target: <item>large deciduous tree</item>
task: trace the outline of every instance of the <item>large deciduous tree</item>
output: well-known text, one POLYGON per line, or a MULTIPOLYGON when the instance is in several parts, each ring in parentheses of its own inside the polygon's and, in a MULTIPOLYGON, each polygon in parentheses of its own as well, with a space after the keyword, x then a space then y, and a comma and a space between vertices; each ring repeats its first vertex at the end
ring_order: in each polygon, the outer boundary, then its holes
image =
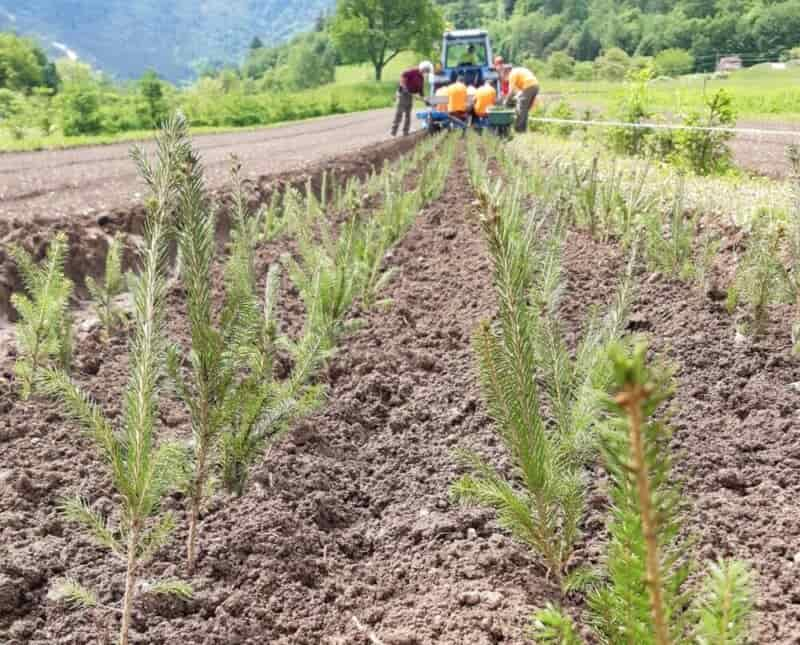
POLYGON ((343 60, 351 62, 369 61, 374 67, 376 80, 381 80, 385 65, 401 52, 411 50, 423 53, 430 51, 444 29, 443 16, 430 0, 339 0, 335 17, 332 26, 332 34, 343 60))

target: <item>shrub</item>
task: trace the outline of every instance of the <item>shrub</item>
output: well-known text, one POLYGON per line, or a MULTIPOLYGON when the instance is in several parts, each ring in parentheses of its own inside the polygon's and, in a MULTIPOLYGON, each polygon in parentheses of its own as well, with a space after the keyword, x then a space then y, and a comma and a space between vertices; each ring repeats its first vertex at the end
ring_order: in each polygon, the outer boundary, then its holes
MULTIPOLYGON (((574 120, 576 116, 575 112, 571 106, 566 100, 562 99, 548 112, 548 118, 567 120, 574 120)), ((570 137, 576 126, 569 124, 560 124, 554 123, 549 125, 549 131, 556 136, 565 137, 570 137)))
MULTIPOLYGON (((731 132, 695 130, 677 130, 674 135, 675 150, 673 160, 699 174, 704 175, 726 171, 732 167, 731 152, 727 144, 735 135, 731 132)), ((732 128, 737 121, 730 94, 722 88, 705 100, 704 110, 690 113, 683 120, 684 125, 692 127, 715 128, 723 127, 732 128)))
POLYGON ((656 75, 674 77, 690 73, 694 67, 694 58, 688 51, 681 49, 674 48, 664 50, 655 55, 654 64, 656 75))
POLYGON ((100 113, 100 100, 98 90, 89 84, 72 84, 61 95, 62 130, 66 136, 73 136, 97 134, 102 131, 102 123, 100 113))
MULTIPOLYGON (((625 123, 640 124, 653 115, 649 104, 648 85, 653 75, 649 69, 630 74, 625 94, 618 103, 614 111, 614 117, 625 123)), ((615 127, 609 129, 608 134, 609 142, 612 148, 621 153, 631 155, 640 155, 646 150, 648 139, 652 132, 651 128, 631 127, 615 127)))
POLYGON ((624 80, 630 69, 631 65, 631 59, 624 50, 614 47, 606 51, 594 61, 594 75, 598 78, 611 81, 619 81, 624 80))
POLYGON ((594 80, 594 67, 592 63, 587 61, 583 61, 575 63, 573 74, 574 80, 586 82, 594 80))
POLYGON ((143 120, 146 125, 153 128, 158 127, 166 118, 168 114, 168 107, 164 92, 164 85, 155 72, 150 69, 144 73, 139 82, 139 91, 144 104, 143 107, 143 120))
POLYGON ((550 77, 554 79, 564 79, 572 76, 575 65, 575 60, 565 52, 560 51, 551 53, 548 59, 547 63, 550 77))

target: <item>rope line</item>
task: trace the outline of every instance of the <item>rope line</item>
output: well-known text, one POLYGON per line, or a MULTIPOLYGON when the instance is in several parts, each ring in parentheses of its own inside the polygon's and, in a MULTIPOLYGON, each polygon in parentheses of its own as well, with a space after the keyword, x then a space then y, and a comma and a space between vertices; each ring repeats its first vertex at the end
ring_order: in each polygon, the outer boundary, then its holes
POLYGON ((679 124, 647 123, 630 123, 619 121, 608 121, 573 119, 564 119, 545 117, 531 117, 530 121, 536 122, 571 125, 583 125, 607 127, 625 127, 637 129, 653 129, 713 132, 738 134, 783 136, 800 138, 800 130, 791 130, 744 128, 713 126, 691 126, 679 124))

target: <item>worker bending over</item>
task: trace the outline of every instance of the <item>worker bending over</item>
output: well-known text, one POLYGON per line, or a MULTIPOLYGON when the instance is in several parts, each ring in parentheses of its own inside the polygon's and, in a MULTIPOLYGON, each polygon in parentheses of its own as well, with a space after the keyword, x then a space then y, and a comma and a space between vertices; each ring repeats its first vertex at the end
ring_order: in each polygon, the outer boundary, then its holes
POLYGON ((475 93, 474 113, 477 118, 486 118, 490 108, 496 105, 497 93, 491 80, 487 80, 484 85, 477 89, 475 93))
POLYGON ((523 67, 513 67, 510 72, 505 71, 508 77, 508 82, 509 86, 508 95, 504 100, 516 99, 516 103, 517 117, 515 126, 515 130, 520 133, 527 131, 529 113, 534 103, 539 91, 539 84, 535 75, 529 70, 523 67))
POLYGON ((401 74, 398 89, 396 95, 396 110, 391 135, 396 136, 402 120, 403 122, 403 134, 407 136, 410 131, 414 94, 424 99, 425 85, 425 75, 430 75, 433 71, 433 64, 427 61, 422 61, 418 67, 409 69, 401 74))

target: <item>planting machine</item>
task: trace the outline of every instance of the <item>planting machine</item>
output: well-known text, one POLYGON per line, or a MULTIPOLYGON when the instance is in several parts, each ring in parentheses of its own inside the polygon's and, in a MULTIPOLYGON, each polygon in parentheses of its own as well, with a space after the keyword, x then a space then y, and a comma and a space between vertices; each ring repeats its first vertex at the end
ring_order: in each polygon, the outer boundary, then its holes
MULTIPOLYGON (((486 129, 501 136, 508 136, 514 117, 513 110, 495 108, 490 111, 487 117, 481 118, 469 116, 465 119, 449 114, 447 110, 448 97, 436 95, 437 90, 454 82, 460 76, 464 78, 466 85, 475 87, 482 85, 488 80, 494 84, 499 96, 500 82, 499 76, 492 66, 493 54, 488 32, 481 30, 446 31, 443 38, 441 59, 431 80, 429 96, 425 100, 427 108, 417 112, 417 118, 421 120, 424 128, 432 133, 444 130, 464 130, 471 127, 481 130, 486 129)), ((468 107, 471 112, 472 98, 470 95, 468 107)))

